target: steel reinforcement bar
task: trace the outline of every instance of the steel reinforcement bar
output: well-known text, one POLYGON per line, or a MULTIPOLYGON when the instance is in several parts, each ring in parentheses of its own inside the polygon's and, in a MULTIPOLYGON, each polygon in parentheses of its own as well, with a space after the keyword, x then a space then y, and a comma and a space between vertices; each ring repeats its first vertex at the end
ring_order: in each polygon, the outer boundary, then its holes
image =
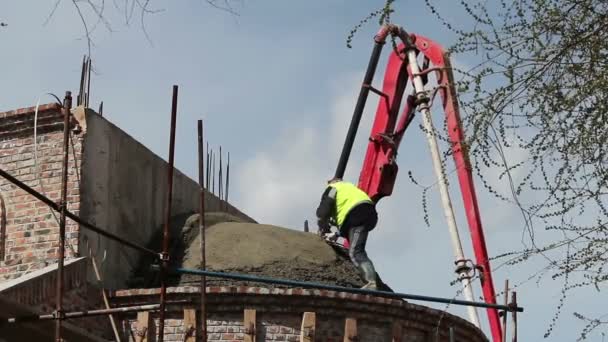
MULTIPOLYGON (((489 303, 438 297, 401 293, 344 287, 310 282, 306 282, 249 275, 233 273, 227 273, 202 270, 179 268, 174 268, 169 271, 175 273, 187 274, 227 279, 240 280, 305 288, 309 288, 368 295, 390 298, 405 299, 439 303, 487 308, 493 308, 510 312, 523 312, 525 308, 514 305, 489 304, 489 303)), ((151 270, 158 270, 159 266, 153 265, 151 270)))
MULTIPOLYGON (((76 215, 66 209, 66 216, 88 230, 95 232, 107 238, 123 244, 141 252, 159 256, 159 253, 152 250, 136 244, 124 239, 86 222, 76 215)), ((0 176, 17 186, 42 202, 57 212, 61 212, 61 208, 60 205, 54 202, 47 197, 19 180, 0 168, 0 176)))

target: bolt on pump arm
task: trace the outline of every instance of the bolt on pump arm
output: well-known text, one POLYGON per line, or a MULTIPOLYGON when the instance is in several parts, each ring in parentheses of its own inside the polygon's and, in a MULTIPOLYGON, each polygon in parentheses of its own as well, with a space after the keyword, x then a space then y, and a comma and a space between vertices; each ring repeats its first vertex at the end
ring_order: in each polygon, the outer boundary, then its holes
MULTIPOLYGON (((376 202, 392 193, 398 170, 396 159, 398 149, 404 134, 417 111, 421 112, 423 124, 432 158, 445 217, 447 221, 455 257, 456 272, 462 284, 465 297, 469 300, 474 300, 472 279, 478 270, 485 302, 495 304, 496 299, 486 245, 473 180, 472 170, 465 146, 452 70, 448 55, 440 45, 420 35, 408 34, 400 27, 393 25, 384 25, 374 38, 375 43, 336 171, 335 177, 343 177, 370 90, 380 97, 358 185, 376 202), (476 259, 476 266, 472 261, 465 259, 448 190, 430 110, 434 96, 440 94, 459 182, 476 259), (391 53, 385 73, 382 91, 373 87, 372 83, 383 46, 389 34, 402 41, 391 53), (436 73, 437 85, 430 90, 424 90, 428 81, 428 73, 436 73), (413 93, 407 94, 401 115, 399 114, 408 82, 413 83, 413 93), (420 54, 423 60, 422 68, 418 65, 417 58, 420 54)), ((502 328, 497 309, 487 309, 489 323, 494 342, 502 342, 502 328)), ((470 322, 480 327, 477 310, 471 307, 469 311, 470 322)))

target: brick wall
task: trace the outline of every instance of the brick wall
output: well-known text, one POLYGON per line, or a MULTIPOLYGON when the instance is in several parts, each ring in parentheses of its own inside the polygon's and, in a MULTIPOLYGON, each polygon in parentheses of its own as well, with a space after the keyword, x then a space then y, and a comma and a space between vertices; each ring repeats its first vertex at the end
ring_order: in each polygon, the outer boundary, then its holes
MULTIPOLYGON (((331 342, 343 342, 345 318, 356 318, 359 341, 382 342, 392 340, 393 323, 399 323, 403 328, 402 342, 447 342, 449 338, 449 328, 453 326, 456 342, 483 342, 488 341, 481 331, 465 320, 451 314, 399 300, 331 291, 294 289, 272 289, 252 287, 208 287, 208 342, 240 341, 244 340, 243 309, 256 309, 256 341, 299 341, 302 317, 304 312, 316 312, 316 341, 331 342)), ((182 306, 174 304, 168 306, 169 311, 165 325, 165 341, 184 341, 184 328, 182 322, 184 308, 198 308, 198 288, 192 287, 168 288, 168 300, 186 302, 182 306)), ((111 301, 117 306, 150 303, 158 303, 158 289, 133 289, 113 292, 111 301)), ((123 321, 124 336, 127 341, 133 341, 133 333, 136 327, 136 318, 134 314, 124 314, 117 317, 123 321)), ((158 317, 153 313, 155 321, 156 332, 158 325, 158 317)))
MULTIPOLYGON (((123 238, 143 245, 147 244, 164 220, 167 163, 129 135, 90 109, 76 106, 73 110, 68 176, 68 209, 86 221, 123 238)), ((63 150, 63 117, 57 104, 39 106, 36 144, 34 140, 34 107, 0 113, 0 168, 56 202, 60 200, 63 150), (37 145, 38 168, 35 167, 34 149, 37 145)), ((59 253, 58 224, 50 209, 32 196, 0 177, 0 283, 57 262, 59 253)), ((100 265, 106 287, 119 288, 124 287, 132 269, 137 263, 140 253, 80 227, 67 219, 66 234, 66 257, 89 256, 89 248, 93 253, 106 256, 106 262, 100 265)), ((198 184, 177 170, 174 174, 174 192, 172 212, 176 215, 198 211, 200 197, 198 184)), ((207 210, 219 210, 219 199, 208 192, 205 198, 207 210)), ((253 221, 233 206, 227 205, 225 210, 249 221, 253 221)), ((95 280, 89 271, 89 281, 95 280)))
MULTIPOLYGON (((38 115, 37 140, 38 172, 35 167, 34 154, 34 115, 33 107, 15 111, 0 113, 0 167, 39 192, 44 192, 52 201, 59 201, 61 188, 63 129, 63 118, 56 104, 40 106, 38 115)), ((2 213, 5 223, 0 243, 0 281, 14 278, 56 262, 59 254, 58 226, 49 208, 38 200, 4 179, 0 177, 0 195, 4 203, 2 213)), ((82 149, 82 140, 80 134, 72 134, 73 139, 70 148, 70 160, 68 182, 68 209, 77 214, 79 210, 79 187, 77 171, 80 164, 80 157, 82 149)), ((78 226, 68 220, 66 227, 66 257, 73 257, 78 251, 78 226)))
MULTIPOLYGON (((55 264, 30 273, 25 276, 5 282, 0 285, 0 297, 13 303, 20 304, 32 313, 41 314, 50 314, 56 309, 56 289, 57 265, 55 264)), ((64 270, 64 280, 63 307, 65 311, 77 311, 101 308, 103 304, 100 290, 86 283, 87 265, 91 263, 89 258, 77 258, 66 262, 64 270)), ((67 321, 71 325, 78 327, 97 337, 111 338, 111 330, 107 317, 103 316, 90 317, 75 319, 67 321)), ((4 312, 10 316, 16 315, 9 312, 4 312)))

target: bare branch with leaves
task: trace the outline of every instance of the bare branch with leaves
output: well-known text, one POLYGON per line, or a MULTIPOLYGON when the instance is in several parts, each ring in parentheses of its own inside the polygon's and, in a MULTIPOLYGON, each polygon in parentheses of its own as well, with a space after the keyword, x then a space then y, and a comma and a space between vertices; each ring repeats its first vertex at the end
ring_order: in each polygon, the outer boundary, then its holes
MULTIPOLYGON (((514 2, 460 1, 473 23, 470 29, 458 28, 443 17, 437 5, 427 0, 427 7, 446 28, 459 36, 451 51, 462 59, 477 60, 478 64, 468 70, 459 70, 464 77, 458 84, 472 159, 477 173, 487 190, 498 198, 516 204, 521 210, 525 225, 522 240, 527 248, 507 255, 518 256, 511 264, 524 262, 536 256, 545 258, 553 279, 563 279, 562 297, 544 337, 549 337, 562 310, 567 294, 574 289, 590 286, 598 290, 608 282, 606 267, 608 260, 608 175, 607 122, 608 96, 605 90, 608 86, 608 3, 597 0, 523 0, 514 2), (497 182, 487 177, 496 169, 502 169, 500 177, 508 177, 511 193, 503 193, 492 185, 497 182), (537 241, 538 229, 559 233, 555 241, 537 241), (522 160, 511 160, 505 156, 505 149, 521 150, 522 160), (511 175, 516 172, 522 175, 516 179, 511 175)), ((586 336, 592 330, 606 325, 602 319, 585 319, 590 323, 582 334, 586 336)))
MULTIPOLYGON (((153 41, 147 29, 146 22, 146 18, 150 15, 154 15, 163 12, 165 9, 155 9, 152 0, 112 0, 112 6, 107 6, 106 0, 68 0, 76 12, 82 24, 84 32, 84 38, 87 43, 88 56, 92 56, 93 34, 99 25, 103 25, 108 32, 113 32, 113 30, 110 18, 115 14, 124 19, 123 25, 131 26, 134 17, 139 18, 139 26, 149 44, 152 45, 153 41), (107 13, 111 11, 116 13, 107 13)), ((225 11, 233 15, 239 15, 233 7, 230 0, 205 0, 204 2, 213 8, 225 11)), ((56 0, 53 5, 44 23, 45 26, 51 21, 57 10, 65 1, 60 0, 56 0)))

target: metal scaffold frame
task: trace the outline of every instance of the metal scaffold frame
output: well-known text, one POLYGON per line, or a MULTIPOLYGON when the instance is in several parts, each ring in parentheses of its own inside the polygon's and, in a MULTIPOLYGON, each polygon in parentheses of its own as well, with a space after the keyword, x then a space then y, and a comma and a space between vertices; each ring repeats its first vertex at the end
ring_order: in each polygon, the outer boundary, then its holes
MULTIPOLYGON (((200 197, 200 216, 199 228, 201 236, 201 260, 203 269, 199 270, 177 268, 169 269, 169 250, 171 209, 173 190, 173 180, 176 124, 177 120, 177 108, 178 86, 174 85, 172 100, 166 204, 162 240, 162 252, 157 252, 108 232, 84 220, 67 209, 67 194, 69 155, 68 151, 70 138, 69 131, 71 124, 71 92, 67 91, 61 108, 64 120, 63 135, 63 163, 61 185, 61 198, 58 204, 0 168, 0 176, 42 202, 55 211, 60 213, 59 236, 59 253, 56 289, 56 310, 50 314, 30 315, 0 320, 0 327, 7 324, 52 320, 56 320, 55 333, 55 341, 62 342, 62 320, 141 311, 158 311, 159 317, 158 341, 162 342, 164 338, 164 323, 167 301, 167 278, 169 274, 180 273, 201 276, 201 286, 200 309, 202 317, 202 327, 203 341, 206 341, 206 277, 211 277, 250 281, 261 283, 336 291, 390 298, 406 299, 430 302, 498 309, 503 310, 505 315, 510 311, 513 315, 513 321, 516 322, 516 313, 524 311, 517 304, 514 294, 511 303, 503 305, 463 300, 362 289, 327 285, 316 283, 254 276, 241 274, 206 271, 205 248, 205 192, 209 190, 210 158, 207 150, 207 165, 204 165, 203 142, 203 122, 198 120, 198 158, 200 197), (142 253, 155 256, 161 265, 152 267, 160 272, 160 300, 158 304, 141 305, 68 312, 64 312, 63 307, 65 240, 65 228, 67 217, 82 227, 142 253)), ((224 200, 227 200, 227 180, 224 200)), ((184 302, 176 302, 175 304, 187 304, 184 302)))

